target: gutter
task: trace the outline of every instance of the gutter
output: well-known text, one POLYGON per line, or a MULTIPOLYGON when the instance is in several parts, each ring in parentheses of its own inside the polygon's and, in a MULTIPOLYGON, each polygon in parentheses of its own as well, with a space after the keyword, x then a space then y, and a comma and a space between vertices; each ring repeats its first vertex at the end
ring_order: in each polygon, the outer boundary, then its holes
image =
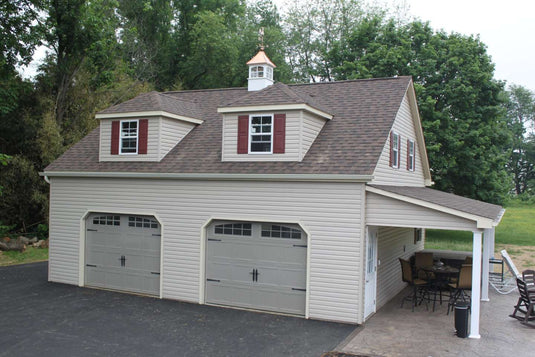
POLYGON ((132 178, 155 179, 192 180, 212 180, 235 181, 286 181, 309 182, 358 182, 363 183, 371 181, 374 177, 370 175, 316 174, 235 174, 213 173, 156 173, 134 172, 40 172, 39 175, 44 177, 47 182, 49 177, 68 177, 91 178, 132 178))

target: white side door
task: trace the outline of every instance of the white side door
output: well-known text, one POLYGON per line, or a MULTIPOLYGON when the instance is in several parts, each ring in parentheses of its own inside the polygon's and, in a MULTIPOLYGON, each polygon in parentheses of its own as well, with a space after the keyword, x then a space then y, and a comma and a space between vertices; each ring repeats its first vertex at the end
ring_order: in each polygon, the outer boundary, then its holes
POLYGON ((378 232, 376 227, 368 227, 368 232, 366 242, 366 260, 365 283, 365 293, 364 314, 364 318, 367 318, 376 311, 376 299, 377 267, 377 248, 378 232))

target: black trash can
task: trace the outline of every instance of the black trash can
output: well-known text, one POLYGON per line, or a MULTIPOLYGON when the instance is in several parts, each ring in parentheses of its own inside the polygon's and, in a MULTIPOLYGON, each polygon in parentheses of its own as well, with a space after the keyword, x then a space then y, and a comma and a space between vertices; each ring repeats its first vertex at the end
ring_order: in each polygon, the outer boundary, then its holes
POLYGON ((469 320, 470 302, 456 302, 455 305, 455 325, 456 335, 461 338, 465 338, 468 337, 468 329, 469 325, 468 324, 469 320))

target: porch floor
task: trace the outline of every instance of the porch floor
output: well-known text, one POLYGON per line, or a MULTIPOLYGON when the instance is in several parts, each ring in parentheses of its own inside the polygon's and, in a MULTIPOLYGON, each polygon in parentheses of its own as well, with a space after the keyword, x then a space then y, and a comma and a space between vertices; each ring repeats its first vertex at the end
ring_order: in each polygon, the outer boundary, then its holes
POLYGON ((447 315, 447 301, 440 306, 437 302, 437 309, 432 313, 432 305, 426 310, 425 303, 411 312, 410 302, 406 302, 400 309, 401 298, 409 291, 405 290, 384 306, 362 326, 357 329, 355 335, 344 345, 338 347, 339 351, 361 355, 380 356, 505 356, 532 356, 535 349, 535 328, 531 328, 508 316, 513 310, 518 298, 518 292, 514 291, 508 295, 500 295, 490 287, 489 296, 490 302, 481 302, 480 339, 458 338, 454 333, 454 311, 447 315))

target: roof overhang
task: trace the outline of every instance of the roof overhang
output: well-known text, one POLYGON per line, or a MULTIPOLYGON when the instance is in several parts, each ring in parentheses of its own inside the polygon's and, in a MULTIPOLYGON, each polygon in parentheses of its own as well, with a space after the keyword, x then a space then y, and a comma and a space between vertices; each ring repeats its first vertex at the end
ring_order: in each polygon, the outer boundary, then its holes
POLYGON ((192 123, 197 124, 202 124, 204 120, 189 117, 175 114, 164 111, 140 111, 138 112, 132 112, 110 113, 97 113, 95 116, 96 119, 119 119, 149 117, 156 117, 160 116, 192 123))
POLYGON ((333 115, 323 111, 315 108, 307 104, 303 103, 296 104, 288 104, 266 105, 245 106, 227 107, 221 107, 217 109, 218 113, 238 113, 258 111, 274 111, 297 110, 304 110, 329 120, 333 119, 333 115))
POLYGON ((244 181, 290 181, 313 182, 344 182, 363 183, 370 182, 374 177, 370 175, 359 175, 299 174, 236 174, 214 173, 159 173, 137 172, 73 172, 66 171, 62 172, 40 172, 39 175, 46 178, 51 177, 70 177, 113 178, 132 178, 155 179, 193 180, 209 180, 244 181))
POLYGON ((489 229, 498 225, 502 219, 505 209, 502 209, 497 217, 493 219, 486 217, 480 216, 434 203, 411 197, 383 190, 376 187, 367 186, 366 187, 366 191, 415 205, 451 215, 476 222, 477 229, 489 229))

